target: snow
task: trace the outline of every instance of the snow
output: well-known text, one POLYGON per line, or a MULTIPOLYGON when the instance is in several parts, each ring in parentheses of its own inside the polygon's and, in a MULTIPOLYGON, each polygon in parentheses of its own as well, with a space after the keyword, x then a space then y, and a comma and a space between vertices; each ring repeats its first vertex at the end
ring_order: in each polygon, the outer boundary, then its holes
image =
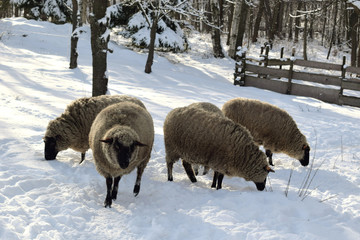
MULTIPOLYGON (((185 42, 184 37, 183 31, 176 22, 174 22, 175 30, 174 30, 167 26, 163 19, 160 19, 158 23, 158 30, 156 34, 155 43, 155 48, 171 49, 177 51, 183 51, 185 42)), ((127 31, 122 32, 122 35, 128 35, 132 40, 134 45, 139 46, 148 46, 150 43, 150 34, 151 28, 145 18, 142 12, 138 12, 131 17, 129 21, 127 27, 127 31)), ((149 17, 147 19, 151 20, 149 17)))
MULTIPOLYGON (((232 84, 234 61, 228 58, 218 59, 211 57, 211 40, 199 34, 190 37, 192 48, 190 52, 177 55, 169 53, 165 58, 155 54, 152 74, 145 74, 144 70, 147 54, 134 52, 113 42, 108 43, 115 53, 108 55, 109 90, 111 94, 126 94, 135 96, 142 100, 153 117, 156 135, 151 159, 144 173, 140 194, 135 198, 132 192, 137 172, 123 177, 119 185, 118 198, 110 209, 102 207, 106 192, 105 179, 96 172, 90 150, 86 156, 86 160, 79 166, 80 154, 69 149, 59 153, 56 161, 44 161, 42 139, 48 122, 61 114, 68 103, 77 98, 91 95, 92 71, 89 29, 80 35, 78 46, 78 69, 69 69, 71 25, 56 25, 46 22, 29 21, 22 18, 0 19, 0 22, 0 239, 6 239, 313 239, 360 239, 360 108, 328 104, 312 98, 284 95, 249 87, 239 87, 232 84), (174 164, 174 182, 167 181, 162 125, 167 114, 171 109, 200 101, 211 102, 220 107, 228 100, 239 96, 258 99, 278 106, 289 112, 297 122, 299 128, 306 135, 311 147, 311 156, 314 166, 311 174, 313 178, 306 198, 297 196, 303 181, 310 168, 300 166, 299 162, 281 154, 274 154, 275 173, 270 174, 266 190, 259 193, 253 183, 237 177, 231 178, 225 177, 222 190, 211 189, 212 174, 197 177, 198 182, 194 184, 189 181, 180 162, 174 164), (285 192, 291 171, 293 171, 287 198, 285 192)), ((314 52, 317 56, 326 55, 322 52, 314 52)))

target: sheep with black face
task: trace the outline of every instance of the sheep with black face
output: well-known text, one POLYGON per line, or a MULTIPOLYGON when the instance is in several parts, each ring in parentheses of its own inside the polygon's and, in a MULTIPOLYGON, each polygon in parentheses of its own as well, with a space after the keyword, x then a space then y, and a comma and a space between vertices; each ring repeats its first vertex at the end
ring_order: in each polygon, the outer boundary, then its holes
POLYGON ((89 148, 88 138, 91 125, 99 112, 106 107, 112 104, 127 101, 133 102, 144 108, 146 108, 141 101, 134 97, 123 95, 103 95, 101 96, 80 98, 70 103, 60 117, 50 121, 47 127, 44 138, 45 148, 44 150, 45 160, 54 160, 59 152, 70 148, 81 153, 81 163, 85 158, 85 153, 89 148))
POLYGON ((152 117, 146 109, 136 104, 129 102, 122 102, 110 106, 102 110, 95 119, 91 127, 89 135, 89 143, 92 150, 95 164, 97 171, 106 178, 107 193, 104 204, 105 207, 111 207, 112 201, 116 199, 117 195, 119 182, 122 176, 128 174, 137 168, 137 176, 133 192, 136 197, 139 194, 142 175, 147 164, 150 159, 152 147, 154 139, 154 129, 152 117))
POLYGON ((164 139, 168 172, 168 180, 173 182, 173 176, 172 171, 174 162, 182 158, 184 168, 191 182, 197 182, 191 164, 199 164, 210 167, 216 172, 222 174, 241 177, 248 181, 253 181, 258 190, 262 191, 265 187, 267 175, 271 170, 266 160, 266 156, 253 141, 252 137, 247 129, 229 119, 212 112, 206 111, 200 108, 186 107, 173 109, 167 116, 164 123, 164 139))
MULTIPOLYGON (((193 108, 197 108, 210 112, 217 114, 220 116, 224 116, 224 115, 220 109, 215 105, 211 103, 207 102, 198 102, 188 105, 188 107, 193 108)), ((198 176, 200 166, 199 164, 193 164, 192 166, 196 176, 197 174, 198 176)), ((205 175, 208 173, 209 169, 209 167, 207 166, 203 166, 203 175, 205 175)))
POLYGON ((224 115, 236 123, 240 124, 248 129, 253 137, 255 142, 259 145, 263 145, 266 151, 266 155, 268 156, 270 165, 273 165, 272 160, 272 154, 280 152, 285 154, 300 161, 302 166, 307 166, 309 163, 309 156, 310 148, 305 136, 301 133, 292 117, 285 111, 275 106, 268 103, 246 98, 235 98, 225 103, 222 108, 224 115))

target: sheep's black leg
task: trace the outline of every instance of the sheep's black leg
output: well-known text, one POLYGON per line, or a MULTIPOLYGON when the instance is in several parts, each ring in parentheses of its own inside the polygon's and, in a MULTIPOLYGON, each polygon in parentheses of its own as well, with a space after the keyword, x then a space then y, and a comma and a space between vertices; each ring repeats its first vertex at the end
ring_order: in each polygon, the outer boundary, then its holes
POLYGON ((218 190, 222 188, 222 181, 224 177, 224 174, 218 173, 218 180, 217 178, 218 181, 216 189, 218 190))
POLYGON ((269 164, 272 166, 274 166, 272 161, 272 157, 273 153, 272 154, 271 150, 266 150, 266 156, 267 156, 269 160, 269 164))
POLYGON ((79 164, 81 164, 85 159, 85 153, 81 153, 81 160, 79 164))
POLYGON ((208 166, 204 166, 203 176, 204 174, 205 176, 208 172, 210 168, 208 166))
POLYGON ((216 188, 216 185, 219 173, 216 171, 214 171, 213 180, 211 187, 212 188, 216 188))
POLYGON ((173 162, 167 162, 168 177, 168 181, 173 181, 173 177, 172 173, 173 167, 173 162))
POLYGON ((146 165, 144 166, 138 166, 137 171, 137 176, 133 192, 135 197, 139 194, 141 181, 142 175, 144 171, 146 165))
POLYGON ((169 154, 167 151, 166 155, 166 159, 168 174, 168 181, 173 181, 173 176, 172 172, 173 170, 173 166, 174 162, 176 162, 179 158, 172 155, 174 154, 169 154))
POLYGON ((105 198, 104 204, 105 208, 107 207, 111 208, 112 200, 111 192, 112 190, 113 178, 111 177, 107 177, 106 180, 107 191, 106 200, 105 198))
POLYGON ((187 162, 183 160, 182 163, 185 170, 191 182, 197 182, 197 180, 194 174, 193 169, 190 163, 187 162))
POLYGON ((199 172, 199 165, 194 165, 193 168, 195 175, 197 176, 199 172))
POLYGON ((118 188, 119 182, 121 178, 121 176, 117 176, 119 177, 115 177, 114 180, 114 184, 112 189, 111 198, 114 200, 116 200, 118 191, 118 188))

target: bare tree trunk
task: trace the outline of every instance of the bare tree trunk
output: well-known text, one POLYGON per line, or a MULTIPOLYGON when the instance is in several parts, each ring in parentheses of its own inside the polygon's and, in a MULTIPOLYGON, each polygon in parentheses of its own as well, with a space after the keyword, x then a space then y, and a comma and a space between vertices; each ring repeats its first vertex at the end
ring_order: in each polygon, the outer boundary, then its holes
POLYGON ((247 21, 247 16, 249 8, 249 6, 246 1, 242 1, 241 8, 240 21, 239 28, 237 33, 236 48, 236 50, 238 46, 242 46, 243 44, 243 40, 246 29, 247 21))
POLYGON ((334 4, 335 4, 334 8, 333 21, 334 21, 333 23, 333 27, 331 36, 330 45, 327 56, 327 58, 328 60, 331 52, 331 50, 333 45, 336 38, 336 25, 338 9, 338 0, 336 0, 334 4))
POLYGON ((88 0, 80 0, 80 22, 79 26, 82 26, 82 24, 86 24, 87 20, 87 12, 88 4, 88 0))
POLYGON ((91 28, 91 43, 92 53, 93 79, 93 83, 92 96, 106 95, 107 89, 108 81, 107 70, 107 55, 108 47, 107 47, 110 35, 109 30, 107 27, 109 20, 103 21, 105 16, 108 0, 94 0, 93 4, 93 15, 90 20, 91 28))
POLYGON ((326 30, 328 11, 327 9, 324 9, 324 20, 322 30, 322 34, 321 45, 324 46, 324 41, 326 34, 326 30))
POLYGON ((272 43, 275 37, 275 34, 279 36, 280 36, 279 32, 277 30, 279 24, 278 20, 279 20, 280 3, 278 1, 274 6, 272 15, 271 30, 270 28, 271 35, 269 35, 269 39, 272 43), (271 36, 273 37, 270 37, 271 36))
POLYGON ((306 13, 305 15, 304 29, 303 34, 303 56, 304 60, 307 60, 307 44, 308 28, 308 16, 306 13))
POLYGON ((285 35, 283 31, 283 25, 284 11, 285 7, 284 5, 284 1, 282 0, 279 3, 279 13, 277 19, 278 19, 277 24, 277 30, 278 36, 282 39, 284 36, 285 35))
POLYGON ((270 42, 273 42, 274 38, 273 24, 272 24, 274 20, 272 15, 270 5, 269 0, 264 0, 264 14, 266 22, 266 25, 268 37, 270 42))
POLYGON ((224 58, 224 54, 222 50, 221 39, 221 33, 220 28, 222 24, 221 21, 220 4, 222 4, 222 1, 212 0, 210 1, 211 7, 211 13, 212 11, 211 21, 214 26, 211 31, 212 42, 213 46, 213 51, 214 57, 219 58, 224 58))
POLYGON ((229 3, 231 4, 230 7, 230 14, 228 18, 228 32, 226 45, 228 45, 229 47, 230 43, 231 29, 233 17, 234 11, 234 5, 233 3, 229 3))
MULTIPOLYGON (((295 33, 294 42, 297 43, 299 39, 299 31, 301 22, 300 21, 300 17, 296 17, 295 20, 295 33)), ((302 6, 302 2, 298 2, 296 14, 296 16, 298 16, 302 6)))
POLYGON ((234 11, 231 29, 230 42, 228 53, 229 56, 234 59, 236 58, 236 52, 237 44, 236 46, 237 40, 237 36, 240 23, 241 8, 241 4, 242 0, 236 0, 235 2, 234 11))
MULTIPOLYGON (((289 27, 288 40, 292 40, 293 36, 293 19, 291 16, 289 19, 288 29, 289 27)), ((289 4, 289 13, 291 13, 292 15, 293 7, 293 3, 291 2, 287 4, 289 4)))
POLYGON ((255 21, 253 34, 252 39, 252 43, 257 42, 258 34, 260 26, 261 20, 264 10, 264 0, 260 0, 259 4, 258 9, 257 15, 255 21))
POLYGON ((148 56, 145 67, 145 73, 149 73, 148 74, 152 72, 152 67, 154 56, 154 51, 155 46, 156 34, 158 24, 159 16, 160 13, 157 11, 156 10, 153 17, 152 26, 151 24, 150 38, 149 51, 148 56))
POLYGON ((357 12, 355 11, 353 11, 350 16, 349 23, 350 27, 349 25, 351 40, 351 66, 356 66, 357 56, 358 37, 357 36, 357 25, 359 18, 359 16, 357 12))
POLYGON ((78 68, 77 67, 77 61, 78 56, 77 47, 78 39, 78 34, 79 33, 75 32, 78 26, 78 4, 77 0, 72 0, 73 7, 72 11, 72 28, 71 43, 70 62, 70 69, 78 68))

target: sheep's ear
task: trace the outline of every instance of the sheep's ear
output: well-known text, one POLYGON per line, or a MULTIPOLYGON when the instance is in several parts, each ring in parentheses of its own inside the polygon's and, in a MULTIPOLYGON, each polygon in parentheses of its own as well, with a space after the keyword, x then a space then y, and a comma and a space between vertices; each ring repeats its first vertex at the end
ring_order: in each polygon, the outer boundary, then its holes
POLYGON ((310 151, 310 147, 308 145, 304 144, 302 148, 303 150, 307 150, 310 151))
POLYGON ((271 169, 268 165, 264 167, 264 170, 268 172, 268 173, 273 172, 273 173, 276 172, 272 169, 271 169))
POLYGON ((134 145, 137 146, 142 147, 147 146, 147 145, 137 141, 134 141, 134 145))
POLYGON ((101 139, 98 141, 103 142, 108 144, 112 144, 113 140, 112 138, 107 138, 109 139, 101 139))

